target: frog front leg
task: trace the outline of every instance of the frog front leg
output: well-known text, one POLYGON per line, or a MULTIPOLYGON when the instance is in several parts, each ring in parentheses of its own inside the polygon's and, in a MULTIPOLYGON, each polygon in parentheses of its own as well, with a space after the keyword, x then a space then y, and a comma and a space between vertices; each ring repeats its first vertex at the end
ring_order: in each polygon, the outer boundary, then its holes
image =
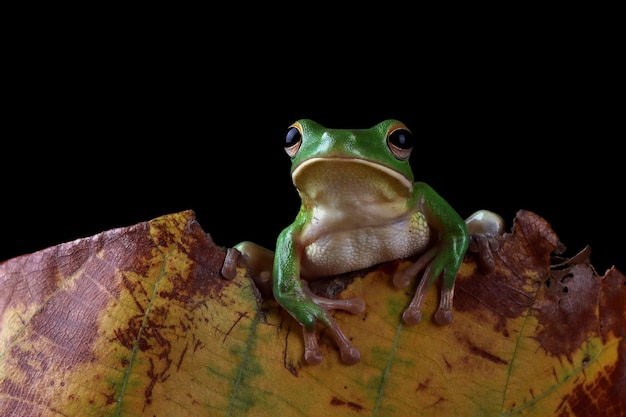
POLYGON ((236 275, 237 266, 244 267, 265 300, 273 297, 302 325, 305 349, 305 361, 310 364, 317 364, 323 359, 318 346, 316 330, 317 322, 327 326, 332 336, 340 349, 342 361, 348 364, 352 364, 358 362, 360 355, 359 351, 351 345, 328 311, 332 309, 340 309, 355 314, 361 314, 365 308, 365 303, 361 298, 339 299, 329 299, 315 295, 309 288, 308 283, 299 279, 299 256, 295 250, 292 235, 285 231, 286 238, 279 238, 279 255, 277 265, 274 267, 274 252, 253 242, 247 241, 242 242, 228 249, 226 257, 222 270, 222 275, 227 279, 233 279, 236 275), (273 278, 274 272, 278 278, 273 278))
POLYGON ((339 349, 342 362, 349 364, 354 364, 360 360, 360 351, 353 346, 330 314, 329 309, 343 309, 355 314, 361 313, 365 307, 364 302, 358 298, 333 300, 315 296, 308 288, 308 284, 300 279, 300 263, 302 254, 304 250, 301 244, 294 240, 294 234, 295 225, 287 228, 279 235, 274 263, 273 278, 273 294, 278 303, 302 325, 305 349, 304 356, 307 363, 311 365, 320 363, 323 358, 317 342, 317 330, 319 323, 327 328, 339 349))
POLYGON ((455 278, 469 245, 469 231, 465 222, 449 204, 427 184, 420 182, 415 183, 416 208, 425 215, 429 225, 434 234, 431 245, 415 262, 406 269, 396 272, 393 278, 394 285, 399 288, 406 288, 417 274, 423 270, 422 276, 416 290, 413 298, 403 314, 403 321, 408 324, 415 324, 421 321, 422 317, 421 307, 426 293, 435 280, 441 277, 442 283, 439 305, 434 317, 435 322, 442 324, 449 324, 452 320, 452 307, 455 278))
POLYGON ((228 248, 221 271, 222 276, 227 279, 231 280, 236 277, 237 267, 243 267, 251 278, 264 299, 268 299, 272 297, 272 273, 274 257, 274 252, 262 246, 250 241, 243 241, 231 248, 228 248))
POLYGON ((405 288, 420 271, 424 271, 413 298, 403 315, 403 321, 408 324, 416 324, 422 320, 421 306, 427 290, 439 276, 443 279, 439 305, 433 320, 440 325, 452 323, 452 307, 456 275, 468 249, 478 255, 478 267, 483 271, 490 272, 495 267, 491 251, 498 251, 497 237, 504 231, 504 221, 500 216, 487 210, 479 210, 464 221, 432 188, 422 183, 416 183, 416 188, 421 194, 417 204, 427 217, 429 224, 436 233, 435 243, 406 269, 396 272, 392 281, 399 288, 405 288))

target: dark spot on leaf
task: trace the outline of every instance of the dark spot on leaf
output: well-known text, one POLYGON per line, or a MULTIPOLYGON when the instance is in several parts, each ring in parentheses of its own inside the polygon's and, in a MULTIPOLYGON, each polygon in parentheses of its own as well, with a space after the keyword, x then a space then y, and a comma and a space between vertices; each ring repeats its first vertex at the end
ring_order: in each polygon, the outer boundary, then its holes
POLYGON ((179 371, 182 363, 187 351, 188 347, 188 342, 187 342, 184 347, 182 352, 177 363, 176 370, 179 371))
POLYGON ((540 326, 536 331, 535 338, 546 351, 556 356, 565 356, 571 361, 571 353, 580 346, 590 336, 599 332, 598 324, 599 320, 596 311, 600 285, 600 281, 589 264, 577 264, 565 269, 552 271, 550 279, 553 285, 543 287, 539 292, 535 303, 534 310, 540 326), (568 302, 561 302, 566 296, 568 302), (564 286, 565 281, 568 285, 564 286))
POLYGON ((438 397, 438 399, 434 402, 432 406, 436 406, 441 403, 446 401, 446 399, 442 397, 438 397))
POLYGON ((422 391, 426 390, 429 386, 431 382, 431 378, 429 378, 423 382, 420 382, 417 387, 416 390, 417 391, 422 391))
POLYGON ((509 362, 504 360, 492 353, 482 348, 477 346, 470 340, 463 337, 457 340, 461 343, 466 346, 468 351, 473 354, 496 364, 503 365, 507 365, 509 362))
POLYGON ((332 397, 330 403, 331 405, 336 406, 346 406, 356 411, 360 411, 364 408, 362 406, 353 402, 343 401, 345 400, 340 399, 337 397, 332 397))
POLYGON ((299 375, 297 368, 295 365, 293 361, 290 360, 285 363, 285 367, 293 376, 298 377, 299 375))
POLYGON ((116 402, 115 396, 115 392, 113 393, 105 396, 106 400, 106 403, 104 404, 108 405, 112 404, 116 402))
POLYGON ((346 402, 336 397, 332 397, 331 400, 330 404, 334 406, 340 406, 345 404, 346 402))

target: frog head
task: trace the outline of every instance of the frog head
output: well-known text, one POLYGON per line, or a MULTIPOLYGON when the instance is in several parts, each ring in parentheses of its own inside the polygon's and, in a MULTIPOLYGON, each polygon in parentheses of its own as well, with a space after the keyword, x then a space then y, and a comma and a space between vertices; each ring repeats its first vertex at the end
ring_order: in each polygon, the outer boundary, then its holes
POLYGON ((368 129, 329 129, 309 119, 302 119, 292 124, 288 129, 285 140, 285 150, 292 160, 291 174, 293 182, 305 203, 308 201, 318 203, 323 200, 334 201, 351 201, 345 197, 353 195, 361 205, 371 201, 405 201, 411 197, 413 189, 413 175, 409 161, 409 157, 413 146, 412 134, 404 124, 397 120, 386 120, 368 129), (339 192, 344 198, 337 199, 339 192))

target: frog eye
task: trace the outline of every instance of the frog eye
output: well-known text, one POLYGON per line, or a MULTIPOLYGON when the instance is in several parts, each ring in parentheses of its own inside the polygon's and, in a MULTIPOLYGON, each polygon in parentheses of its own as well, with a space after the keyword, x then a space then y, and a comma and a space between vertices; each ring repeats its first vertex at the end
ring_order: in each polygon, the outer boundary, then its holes
POLYGON ((403 125, 398 125, 390 130, 387 136, 387 143, 390 150, 395 157, 402 160, 406 159, 409 157, 414 145, 414 139, 412 133, 403 125))
POLYGON ((284 143, 284 147, 287 154, 292 158, 296 155, 300 147, 302 142, 302 138, 301 127, 299 123, 293 123, 287 130, 284 143))

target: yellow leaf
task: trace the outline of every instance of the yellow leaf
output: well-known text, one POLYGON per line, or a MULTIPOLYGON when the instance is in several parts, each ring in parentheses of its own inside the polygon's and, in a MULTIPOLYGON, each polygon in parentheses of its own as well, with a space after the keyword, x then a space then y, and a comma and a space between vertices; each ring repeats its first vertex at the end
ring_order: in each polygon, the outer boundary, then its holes
POLYGON ((519 212, 512 233, 505 236, 496 258, 496 271, 484 277, 469 256, 458 275, 453 324, 439 327, 430 320, 439 298, 434 288, 424 301, 424 320, 416 326, 403 326, 400 316, 411 297, 411 290, 398 290, 390 283, 390 273, 407 265, 403 260, 384 265, 362 277, 356 276, 340 297, 362 296, 367 302, 366 312, 358 316, 336 311, 335 318, 362 353, 362 361, 349 367, 340 362, 335 345, 322 334, 320 342, 325 361, 315 367, 304 364, 301 327, 272 300, 263 301, 243 270, 230 282, 219 275, 225 254, 198 225, 191 210, 67 243, 0 263, 0 416, 324 416, 624 416, 626 408, 625 313, 626 278, 614 268, 599 278, 586 259, 550 268, 551 253, 560 243, 546 221, 528 212, 519 212))

